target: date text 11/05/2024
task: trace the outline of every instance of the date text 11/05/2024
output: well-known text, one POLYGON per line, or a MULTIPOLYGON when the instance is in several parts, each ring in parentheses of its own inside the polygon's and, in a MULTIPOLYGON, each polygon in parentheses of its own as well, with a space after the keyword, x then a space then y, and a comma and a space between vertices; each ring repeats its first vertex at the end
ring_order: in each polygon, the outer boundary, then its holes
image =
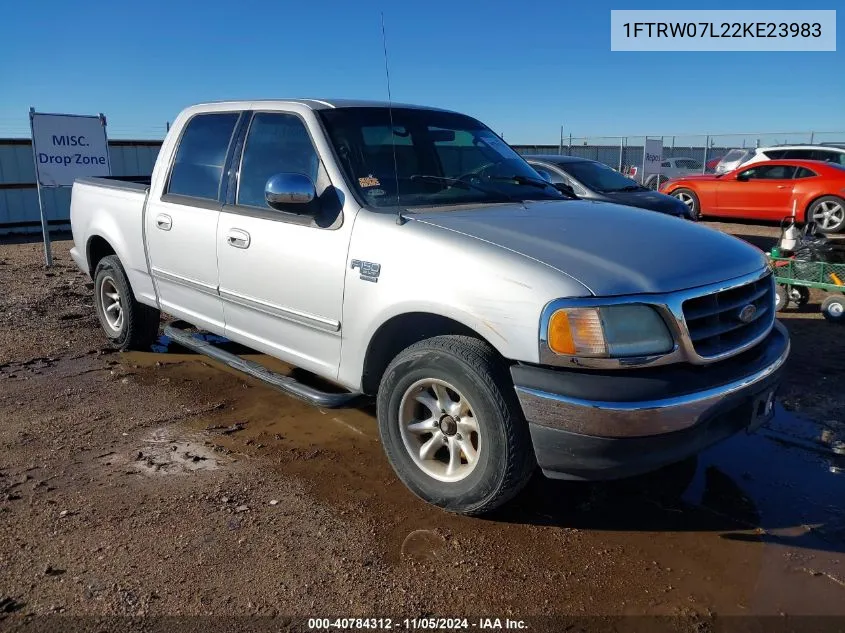
POLYGON ((486 630, 524 630, 529 627, 524 620, 514 620, 506 618, 480 618, 476 620, 471 620, 467 618, 431 618, 404 618, 400 619, 386 618, 309 618, 307 625, 310 630, 363 630, 367 629, 386 630, 469 630, 473 629, 486 630))
POLYGON ((822 24, 817 22, 790 23, 782 22, 724 22, 720 23, 706 22, 628 22, 623 24, 626 38, 642 36, 647 38, 658 37, 674 38, 678 37, 722 38, 820 38, 822 34, 822 24))

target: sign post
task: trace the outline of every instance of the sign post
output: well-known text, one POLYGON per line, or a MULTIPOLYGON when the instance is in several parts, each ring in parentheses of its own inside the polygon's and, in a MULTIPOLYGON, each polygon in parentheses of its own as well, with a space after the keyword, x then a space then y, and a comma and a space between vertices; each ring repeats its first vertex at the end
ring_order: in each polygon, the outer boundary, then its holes
POLYGON ((661 139, 650 139, 646 138, 644 143, 643 166, 643 172, 641 182, 644 186, 648 182, 648 178, 654 174, 657 178, 657 186, 654 188, 659 188, 659 178, 661 169, 663 145, 661 139))
POLYGON ((29 113, 31 128, 33 155, 45 253, 45 262, 48 267, 52 266, 52 254, 48 220, 46 216, 42 188, 72 187, 75 178, 110 175, 110 162, 106 129, 106 119, 104 115, 74 115, 38 113, 31 107, 29 113))

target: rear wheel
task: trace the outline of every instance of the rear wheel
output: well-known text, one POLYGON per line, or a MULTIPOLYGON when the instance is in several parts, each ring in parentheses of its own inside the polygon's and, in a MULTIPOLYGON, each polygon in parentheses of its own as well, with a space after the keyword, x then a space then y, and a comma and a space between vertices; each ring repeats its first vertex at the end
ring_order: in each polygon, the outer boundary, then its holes
POLYGON ((487 344, 467 336, 438 336, 417 343, 402 351, 389 365, 382 379, 378 393, 378 420, 381 438, 388 458, 397 475, 410 490, 424 500, 448 511, 466 514, 479 514, 493 510, 510 500, 524 487, 536 466, 527 426, 514 392, 506 366, 487 344))
POLYGON ((790 301, 794 302, 798 308, 804 307, 809 302, 810 296, 809 288, 805 286, 790 286, 788 292, 790 301))
POLYGON ((840 323, 845 323, 845 299, 837 296, 828 296, 823 302, 821 306, 821 311, 825 319, 831 322, 840 323))
POLYGON ((845 200, 837 196, 823 196, 812 203, 808 209, 807 214, 807 222, 813 222, 817 225, 818 229, 825 233, 838 233, 845 229, 845 200))
POLYGON ((696 221, 701 219, 701 213, 699 200, 696 194, 692 190, 684 188, 674 190, 671 195, 685 204, 688 208, 691 219, 696 220, 696 221))
POLYGON ((148 350, 157 337, 160 319, 160 314, 158 310, 140 303, 135 298, 124 270, 117 255, 110 255, 101 259, 96 266, 94 277, 95 307, 102 327, 111 344, 121 350, 148 350))

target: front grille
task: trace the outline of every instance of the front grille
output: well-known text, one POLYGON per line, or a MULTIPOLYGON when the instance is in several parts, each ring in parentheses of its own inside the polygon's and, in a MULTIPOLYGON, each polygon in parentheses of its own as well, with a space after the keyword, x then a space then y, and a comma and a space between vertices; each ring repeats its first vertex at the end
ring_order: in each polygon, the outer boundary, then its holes
POLYGON ((774 319, 774 286, 772 277, 769 275, 756 281, 744 285, 686 300, 682 307, 687 327, 695 352, 702 357, 714 357, 739 349, 758 338, 772 327, 774 319), (746 322, 740 318, 740 313, 750 305, 756 308, 752 318, 748 319, 750 309, 746 310, 746 322))

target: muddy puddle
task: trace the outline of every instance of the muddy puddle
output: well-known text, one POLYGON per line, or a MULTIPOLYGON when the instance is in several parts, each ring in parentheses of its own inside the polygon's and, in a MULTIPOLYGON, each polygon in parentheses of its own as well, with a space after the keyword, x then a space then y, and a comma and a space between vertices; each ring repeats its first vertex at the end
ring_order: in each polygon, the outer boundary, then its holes
MULTIPOLYGON (((417 500, 395 477, 382 453, 372 404, 364 401, 351 408, 335 410, 314 408, 204 357, 184 352, 164 342, 159 353, 124 354, 121 361, 137 367, 137 380, 192 384, 200 401, 215 399, 223 405, 179 424, 180 432, 194 438, 218 460, 222 449, 227 459, 260 460, 261 466, 297 477, 321 500, 370 522, 383 551, 379 554, 393 565, 502 565, 504 569, 526 569, 521 561, 531 561, 531 574, 570 579, 608 577, 607 583, 632 582, 638 596, 631 604, 648 604, 651 611, 673 613, 678 604, 718 609, 720 613, 786 613, 845 614, 845 446, 840 425, 802 420, 779 407, 775 420, 754 434, 740 434, 691 460, 648 475, 624 481, 595 484, 560 482, 536 477, 517 500, 490 517, 471 518, 448 515, 417 500)), ((263 355, 249 353, 248 357, 282 374, 292 369, 263 355)))
POLYGON ((111 452, 97 457, 97 461, 103 466, 117 468, 129 473, 135 473, 151 476, 177 475, 205 471, 216 470, 230 461, 209 446, 199 434, 185 432, 175 427, 163 427, 149 432, 141 439, 136 448, 127 453, 111 452))

